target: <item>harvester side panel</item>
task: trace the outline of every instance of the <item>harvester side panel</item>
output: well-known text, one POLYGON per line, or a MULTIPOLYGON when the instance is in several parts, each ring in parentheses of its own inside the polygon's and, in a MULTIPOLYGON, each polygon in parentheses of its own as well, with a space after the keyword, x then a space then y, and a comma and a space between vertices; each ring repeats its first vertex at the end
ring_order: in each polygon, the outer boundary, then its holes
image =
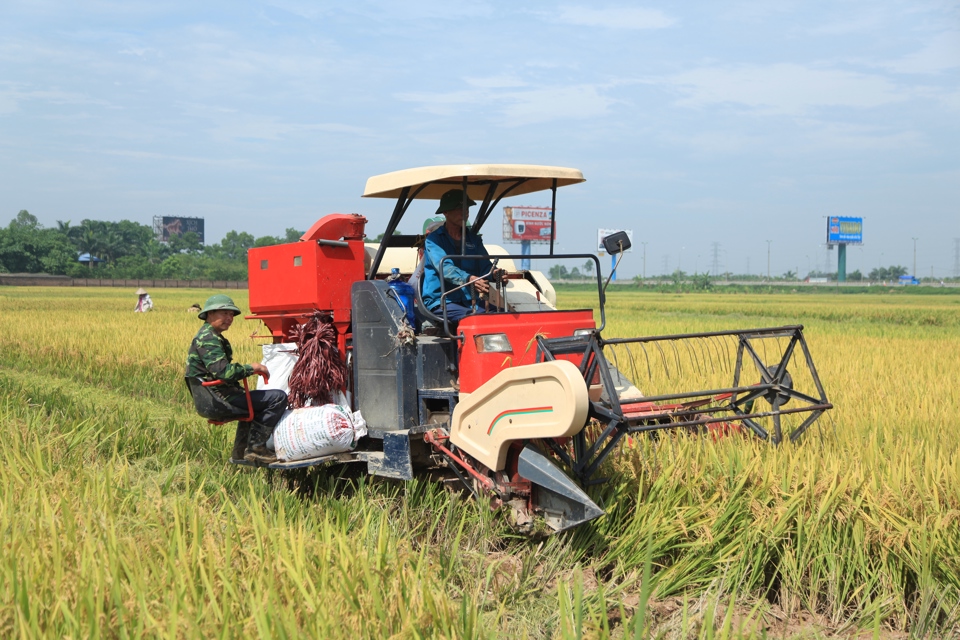
MULTIPOLYGON (((460 321, 458 330, 465 336, 461 354, 460 391, 466 393, 471 393, 502 370, 522 365, 532 364, 537 361, 537 337, 552 337, 572 336, 577 329, 595 329, 595 323, 592 310, 581 310, 510 313, 491 313, 469 316, 460 321), (480 335, 506 333, 513 351, 484 353, 478 352, 475 337, 480 335)), ((572 361, 580 362, 574 358, 568 358, 572 361)))
POLYGON ((352 289, 353 313, 353 348, 354 388, 357 404, 374 437, 378 431, 409 429, 420 424, 419 388, 452 388, 456 379, 456 342, 450 339, 421 336, 414 342, 411 333, 404 337, 405 315, 388 284, 379 280, 355 282, 352 289))
POLYGON ((400 430, 416 426, 418 421, 418 408, 415 346, 398 340, 397 336, 403 325, 403 313, 398 303, 388 295, 389 287, 385 281, 363 281, 355 282, 352 289, 353 314, 353 343, 354 389, 357 404, 371 431, 400 430))
POLYGON ((450 440, 493 471, 501 471, 505 466, 507 450, 511 442, 519 440, 568 437, 581 431, 585 425, 590 405, 587 386, 577 366, 568 361, 558 360, 504 369, 468 396, 462 396, 454 411, 450 433, 450 440))

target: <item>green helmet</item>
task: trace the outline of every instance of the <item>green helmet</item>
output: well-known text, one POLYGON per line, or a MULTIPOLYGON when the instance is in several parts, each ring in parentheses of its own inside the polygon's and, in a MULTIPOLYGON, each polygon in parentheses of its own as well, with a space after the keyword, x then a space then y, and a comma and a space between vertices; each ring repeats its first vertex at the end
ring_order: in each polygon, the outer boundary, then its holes
POLYGON ((215 294, 206 300, 204 307, 198 315, 198 319, 206 320, 208 312, 218 310, 231 310, 235 316, 241 313, 240 309, 237 307, 231 298, 224 294, 215 294))

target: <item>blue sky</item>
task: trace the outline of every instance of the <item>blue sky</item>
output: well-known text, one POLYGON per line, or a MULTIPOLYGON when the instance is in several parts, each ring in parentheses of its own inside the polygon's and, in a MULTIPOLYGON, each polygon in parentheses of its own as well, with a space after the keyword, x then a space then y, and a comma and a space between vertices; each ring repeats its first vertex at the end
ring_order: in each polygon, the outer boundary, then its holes
MULTIPOLYGON (((265 235, 306 228, 327 212, 359 212, 368 217, 371 237, 384 227, 391 204, 359 197, 369 175, 417 166, 467 162, 512 162, 581 168, 588 182, 559 191, 557 213, 560 250, 591 252, 598 227, 634 229, 635 242, 647 242, 646 272, 708 270, 717 243, 720 270, 765 273, 770 239, 772 273, 825 267, 825 215, 864 216, 865 247, 848 250, 848 271, 898 263, 911 268, 916 237, 918 274, 952 275, 960 215, 960 3, 929 1, 571 3, 414 0, 406 2, 182 2, 5 0, 0 7, 0 226, 26 208, 48 227, 60 220, 129 219, 150 224, 154 215, 204 216, 209 242, 232 229, 265 235)), ((642 271, 642 247, 623 259, 622 276, 642 271)), ((541 206, 549 200, 534 195, 507 204, 541 206)), ((407 226, 411 232, 431 210, 424 204, 407 226)), ((485 228, 487 243, 500 241, 499 223, 485 228)))

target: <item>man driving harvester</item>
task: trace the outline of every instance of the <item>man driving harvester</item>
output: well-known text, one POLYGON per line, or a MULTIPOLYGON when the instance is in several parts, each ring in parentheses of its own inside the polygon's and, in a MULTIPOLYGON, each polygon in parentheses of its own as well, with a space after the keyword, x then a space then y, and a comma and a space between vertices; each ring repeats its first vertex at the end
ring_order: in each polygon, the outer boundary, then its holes
POLYGON ((441 270, 447 291, 446 302, 447 317, 453 324, 473 313, 484 313, 487 309, 486 300, 474 300, 472 296, 482 297, 489 293, 490 285, 486 278, 492 268, 492 262, 486 258, 443 261, 441 269, 441 260, 446 255, 489 255, 480 237, 467 227, 470 206, 477 204, 460 189, 451 189, 442 195, 437 212, 445 217, 445 223, 426 237, 425 244, 426 259, 423 278, 422 297, 425 306, 438 316, 442 316, 441 291, 441 270))
MULTIPOLYGON (((260 363, 243 364, 232 363, 232 347, 222 333, 230 328, 236 315, 241 314, 240 310, 229 297, 223 294, 217 294, 209 297, 198 317, 205 322, 194 338, 188 352, 185 376, 210 381, 219 380, 224 382, 210 388, 213 392, 238 409, 246 410, 247 406, 244 388, 238 382, 252 375, 270 376, 267 367, 260 363)), ((249 462, 268 464, 276 461, 276 457, 266 444, 287 406, 287 394, 281 390, 255 390, 250 392, 254 416, 253 422, 239 422, 231 459, 236 460, 241 458, 249 462)))

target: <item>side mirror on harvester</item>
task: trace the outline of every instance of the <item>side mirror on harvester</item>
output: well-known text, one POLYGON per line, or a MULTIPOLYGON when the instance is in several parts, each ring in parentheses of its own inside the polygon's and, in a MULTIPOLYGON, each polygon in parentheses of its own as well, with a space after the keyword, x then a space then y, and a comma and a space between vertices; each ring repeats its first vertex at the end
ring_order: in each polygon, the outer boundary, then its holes
POLYGON ((631 248, 631 243, 626 231, 619 231, 617 232, 605 237, 602 242, 604 249, 608 254, 613 255, 623 252, 631 248))

